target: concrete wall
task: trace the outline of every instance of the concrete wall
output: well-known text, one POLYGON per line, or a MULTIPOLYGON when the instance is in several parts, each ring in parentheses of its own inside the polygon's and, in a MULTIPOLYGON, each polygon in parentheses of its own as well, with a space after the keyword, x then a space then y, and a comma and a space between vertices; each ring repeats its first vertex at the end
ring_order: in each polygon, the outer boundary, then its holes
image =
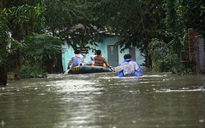
POLYGON ((194 40, 195 42, 195 51, 196 65, 196 72, 199 73, 204 73, 205 71, 205 62, 204 57, 205 59, 204 52, 204 41, 202 37, 200 36, 195 36, 194 40))

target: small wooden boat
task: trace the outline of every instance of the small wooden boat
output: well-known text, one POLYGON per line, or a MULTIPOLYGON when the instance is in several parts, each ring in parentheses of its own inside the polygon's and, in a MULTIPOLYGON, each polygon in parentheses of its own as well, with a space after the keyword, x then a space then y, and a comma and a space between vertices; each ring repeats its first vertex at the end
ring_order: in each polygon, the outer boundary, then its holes
POLYGON ((112 72, 111 69, 100 66, 78 66, 71 68, 68 72, 68 74, 79 74, 94 73, 109 72, 112 72))

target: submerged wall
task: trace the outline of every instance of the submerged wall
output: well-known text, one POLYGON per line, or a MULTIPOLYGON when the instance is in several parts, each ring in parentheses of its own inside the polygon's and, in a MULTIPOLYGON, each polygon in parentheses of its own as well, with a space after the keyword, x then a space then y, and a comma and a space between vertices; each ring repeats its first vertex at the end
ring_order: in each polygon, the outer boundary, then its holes
POLYGON ((195 42, 195 51, 196 65, 196 72, 199 73, 204 73, 205 71, 205 61, 204 46, 204 41, 202 37, 200 36, 195 36, 194 40, 195 42))
POLYGON ((203 37, 197 32, 193 30, 195 29, 189 28, 188 31, 188 37, 189 53, 189 59, 190 59, 192 63, 192 67, 194 68, 197 73, 205 73, 205 60, 204 45, 204 41, 203 37))

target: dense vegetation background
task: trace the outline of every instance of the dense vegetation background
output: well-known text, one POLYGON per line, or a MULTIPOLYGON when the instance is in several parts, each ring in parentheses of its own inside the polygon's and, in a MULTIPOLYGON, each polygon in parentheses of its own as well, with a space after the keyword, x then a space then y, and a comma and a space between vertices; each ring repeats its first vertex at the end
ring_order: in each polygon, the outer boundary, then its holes
POLYGON ((115 34, 119 39, 116 45, 120 45, 122 49, 132 46, 139 48, 146 58, 145 62, 145 66, 155 71, 170 71, 175 73, 184 71, 180 62, 180 53, 188 50, 187 35, 188 28, 192 28, 204 36, 205 34, 205 0, 129 0, 47 0, 0 0, 0 65, 2 72, 13 72, 17 78, 22 77, 34 77, 47 72, 54 72, 53 68, 55 65, 55 72, 62 72, 61 63, 57 61, 61 59, 61 44, 66 40, 74 49, 79 45, 82 47, 89 43, 94 44, 102 41, 103 34, 98 32, 103 32, 115 34))

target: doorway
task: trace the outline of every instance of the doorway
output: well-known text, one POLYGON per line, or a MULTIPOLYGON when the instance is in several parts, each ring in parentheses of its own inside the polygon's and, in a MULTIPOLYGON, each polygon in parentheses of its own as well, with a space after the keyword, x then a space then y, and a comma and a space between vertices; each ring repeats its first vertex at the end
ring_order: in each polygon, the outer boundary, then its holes
POLYGON ((119 65, 118 62, 118 46, 114 45, 109 45, 107 46, 108 56, 108 62, 111 66, 115 67, 119 65))

